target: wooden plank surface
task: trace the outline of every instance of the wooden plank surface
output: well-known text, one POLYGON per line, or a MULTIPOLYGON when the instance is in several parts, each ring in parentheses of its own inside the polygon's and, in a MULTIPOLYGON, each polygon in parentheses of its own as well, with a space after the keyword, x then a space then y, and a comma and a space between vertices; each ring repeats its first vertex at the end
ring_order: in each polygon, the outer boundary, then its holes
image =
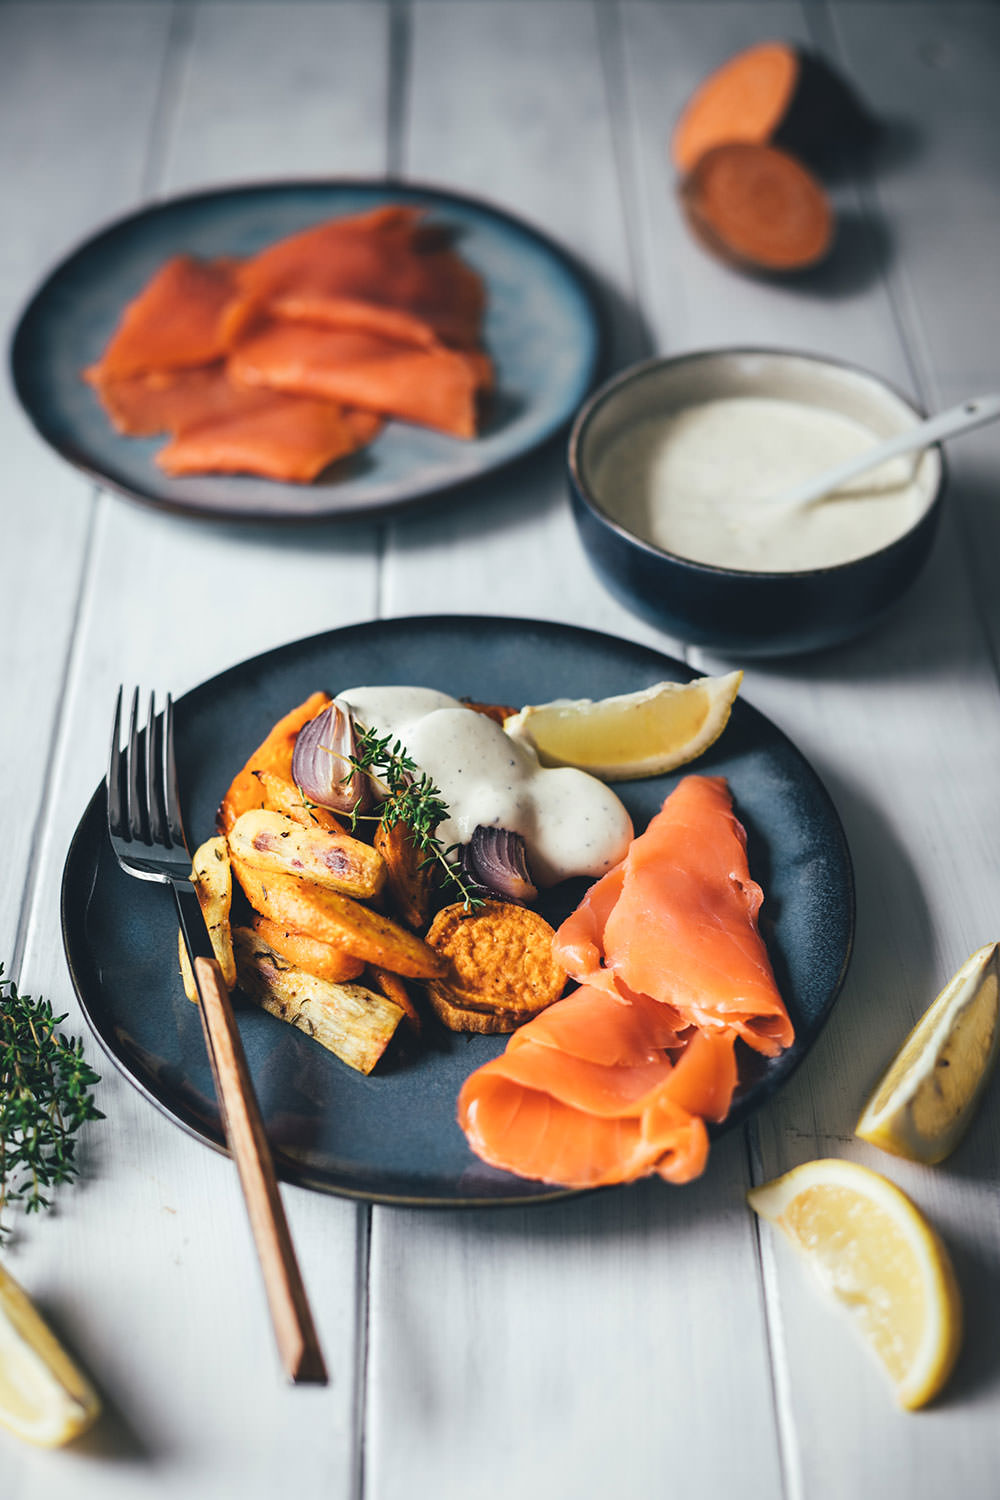
MULTIPOLYGON (((90 1440, 62 1454, 31 1453, 0 1433, 0 1490, 5 1500, 266 1497, 295 1486, 304 1496, 601 1495, 610 1489, 822 1500, 877 1493, 933 1500, 954 1484, 974 1500, 996 1493, 997 1154, 1000 1108, 994 1093, 967 1144, 941 1169, 911 1169, 853 1141, 855 1115, 879 1068, 950 971, 996 931, 1000 609, 990 570, 998 540, 996 431, 955 446, 950 508, 928 571, 894 618, 868 638, 819 658, 749 666, 743 692, 791 734, 826 780, 847 827, 858 878, 858 945, 847 988, 810 1062, 753 1125, 718 1144, 707 1177, 680 1193, 654 1183, 539 1209, 454 1214, 374 1209, 286 1189, 289 1216, 334 1381, 326 1392, 282 1387, 233 1168, 153 1112, 96 1053, 107 1121, 87 1132, 84 1182, 4 1254, 102 1386, 110 1415, 90 1440), (895 1413, 880 1376, 787 1254, 744 1208, 745 1185, 820 1153, 864 1159, 901 1183, 932 1216, 954 1249, 970 1312, 966 1349, 948 1399, 919 1417, 895 1413)), ((0 243, 0 303, 7 328, 41 271, 102 220, 148 198, 220 181, 392 169, 491 198, 552 234, 595 273, 612 331, 609 364, 711 344, 765 342, 850 358, 936 405, 997 384, 998 312, 989 253, 1000 226, 999 14, 990 4, 771 0, 432 0, 281 4, 0 3, 0 161, 6 198, 22 206, 0 243), (845 241, 831 268, 793 287, 749 281, 713 262, 691 241, 678 215, 664 144, 692 83, 739 46, 775 34, 813 42, 841 60, 894 129, 890 153, 836 189, 845 241)), ((81 1029, 58 936, 58 876, 75 820, 102 772, 112 690, 121 679, 178 690, 275 643, 356 619, 450 609, 570 620, 684 652, 609 600, 585 564, 566 505, 560 444, 417 516, 287 532, 177 522, 93 490, 38 443, 9 399, 2 407, 6 613, 0 648, 8 774, 0 788, 8 878, 0 884, 0 950, 81 1029), (178 582, 180 604, 167 626, 150 606, 154 575, 178 582)))

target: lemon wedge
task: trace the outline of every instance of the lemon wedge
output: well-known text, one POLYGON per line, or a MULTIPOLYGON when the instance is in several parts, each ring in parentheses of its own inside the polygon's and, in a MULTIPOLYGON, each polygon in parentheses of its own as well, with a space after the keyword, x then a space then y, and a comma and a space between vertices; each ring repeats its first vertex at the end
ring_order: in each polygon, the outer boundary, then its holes
POLYGON ((849 1310, 856 1327, 889 1376, 901 1407, 918 1409, 940 1391, 953 1367, 961 1343, 962 1325, 961 1301, 950 1258, 940 1239, 910 1199, 887 1179, 858 1163, 822 1158, 800 1166, 748 1194, 748 1201, 758 1214, 779 1226, 806 1258, 825 1287, 849 1310))
POLYGON ((929 1164, 941 1161, 953 1150, 968 1126, 995 1065, 1000 1045, 1000 944, 993 943, 976 950, 952 978, 911 1031, 864 1108, 855 1132, 863 1139, 893 1154, 929 1164))
POLYGON ((722 735, 743 677, 741 670, 718 677, 700 677, 688 683, 661 682, 641 691, 600 699, 557 700, 539 705, 529 705, 504 720, 506 733, 533 746, 544 766, 572 766, 604 779, 626 780, 661 774, 695 759, 722 735))
POLYGON ((53 1447, 65 1444, 87 1429, 101 1412, 98 1395, 67 1354, 17 1282, 0 1265, 0 1422, 20 1437, 43 1447, 53 1447))

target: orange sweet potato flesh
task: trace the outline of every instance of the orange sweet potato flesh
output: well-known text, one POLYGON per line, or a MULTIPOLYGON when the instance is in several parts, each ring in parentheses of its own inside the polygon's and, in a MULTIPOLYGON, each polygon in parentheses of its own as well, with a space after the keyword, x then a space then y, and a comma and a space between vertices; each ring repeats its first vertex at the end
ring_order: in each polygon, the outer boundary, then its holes
POLYGON ((681 201, 690 226, 708 249, 741 268, 774 273, 799 271, 823 261, 833 245, 834 215, 827 195, 815 177, 794 157, 772 146, 735 143, 716 147, 701 158, 681 186, 681 201))
POLYGON ((93 382, 112 377, 127 377, 151 371, 164 371, 202 366, 220 359, 226 351, 221 318, 234 293, 234 262, 229 260, 203 261, 189 255, 178 255, 167 261, 126 308, 99 362, 84 374, 93 382))
POLYGON ((238 817, 245 812, 266 805, 265 796, 257 772, 269 772, 290 781, 295 740, 300 729, 333 701, 326 693, 317 691, 278 721, 230 785, 217 814, 219 831, 227 835, 238 817))
POLYGON ((233 874, 253 909, 286 930, 304 933, 382 968, 409 977, 427 978, 442 974, 446 961, 420 938, 373 909, 335 891, 315 886, 295 877, 260 872, 230 854, 233 874))
POLYGON ((671 140, 671 155, 680 172, 689 173, 708 150, 730 142, 769 143, 784 116, 795 91, 801 69, 796 49, 783 42, 763 42, 735 55, 705 79, 682 110, 671 140))
MULTIPOLYGON (((255 912, 250 924, 252 929, 275 951, 295 967, 318 978, 334 982, 347 982, 360 976, 365 968, 364 960, 330 944, 277 923, 255 912)), ((396 999, 395 994, 388 994, 390 999, 396 999)))

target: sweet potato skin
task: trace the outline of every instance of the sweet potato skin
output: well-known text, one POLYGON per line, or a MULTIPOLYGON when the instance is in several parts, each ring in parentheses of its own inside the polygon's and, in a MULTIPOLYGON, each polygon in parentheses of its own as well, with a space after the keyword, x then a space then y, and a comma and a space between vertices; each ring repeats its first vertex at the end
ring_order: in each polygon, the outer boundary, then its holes
POLYGON ((220 833, 227 835, 238 817, 245 811, 263 806, 263 793, 256 773, 269 770, 291 781, 291 769, 295 740, 300 729, 333 701, 327 693, 315 692, 302 703, 277 722, 230 785, 217 814, 217 824, 220 833))

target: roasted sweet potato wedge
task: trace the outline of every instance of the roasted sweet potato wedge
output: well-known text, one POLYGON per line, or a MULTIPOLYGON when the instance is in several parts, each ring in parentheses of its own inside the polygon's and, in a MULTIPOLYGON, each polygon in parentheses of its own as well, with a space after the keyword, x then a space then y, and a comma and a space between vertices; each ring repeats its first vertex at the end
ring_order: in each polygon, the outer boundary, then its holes
POLYGON ((326 693, 315 692, 303 703, 279 720, 231 784, 216 816, 220 833, 227 834, 239 816, 248 810, 262 807, 264 798, 257 772, 270 771, 290 779, 295 739, 300 729, 330 703, 331 699, 326 693))
POLYGON ((405 925, 414 929, 425 929, 430 918, 433 904, 433 870, 415 844, 406 825, 400 822, 390 827, 380 821, 374 836, 374 846, 384 861, 388 893, 395 913, 405 925))
POLYGON ((278 954, 293 966, 319 978, 334 982, 344 982, 359 978, 365 969, 364 961, 330 944, 322 942, 308 935, 280 925, 254 911, 250 924, 253 931, 278 954))
POLYGON ((348 834, 303 825, 281 813, 258 808, 242 814, 228 831, 229 852, 245 865, 262 872, 296 876, 315 885, 361 898, 369 898, 378 894, 386 880, 386 867, 381 855, 373 848, 348 834))
POLYGON ((408 1022, 415 1032, 419 1033, 422 1025, 420 1014, 402 978, 388 970, 375 966, 367 966, 366 977, 371 986, 378 989, 402 1009, 408 1022))
POLYGON ((552 953, 553 928, 537 912, 514 903, 487 901, 472 910, 458 902, 439 911, 427 934, 427 943, 447 960, 447 974, 428 985, 429 1001, 444 1023, 453 1029, 508 1030, 537 1014, 561 995, 567 975, 552 953), (464 1023, 478 1013, 512 1025, 473 1025, 464 1023))
MULTIPOLYGON (((236 981, 236 968, 230 926, 232 887, 231 869, 226 842, 222 837, 212 837, 197 848, 192 859, 192 877, 210 935, 213 949, 227 987, 231 989, 236 981)), ((178 933, 180 967, 185 993, 190 1001, 197 1003, 198 997, 183 935, 178 933)))
POLYGON ((405 976, 428 978, 444 973, 445 960, 421 939, 388 918, 338 892, 320 887, 292 876, 261 872, 233 855, 232 864, 234 874, 253 909, 285 928, 307 934, 366 961, 405 976))
POLYGON ((374 1068, 403 1018, 403 1010, 383 993, 355 983, 334 983, 309 974, 291 965, 249 928, 238 927, 233 932, 240 986, 250 999, 279 1018, 290 1022, 358 1071, 367 1074, 374 1068))

